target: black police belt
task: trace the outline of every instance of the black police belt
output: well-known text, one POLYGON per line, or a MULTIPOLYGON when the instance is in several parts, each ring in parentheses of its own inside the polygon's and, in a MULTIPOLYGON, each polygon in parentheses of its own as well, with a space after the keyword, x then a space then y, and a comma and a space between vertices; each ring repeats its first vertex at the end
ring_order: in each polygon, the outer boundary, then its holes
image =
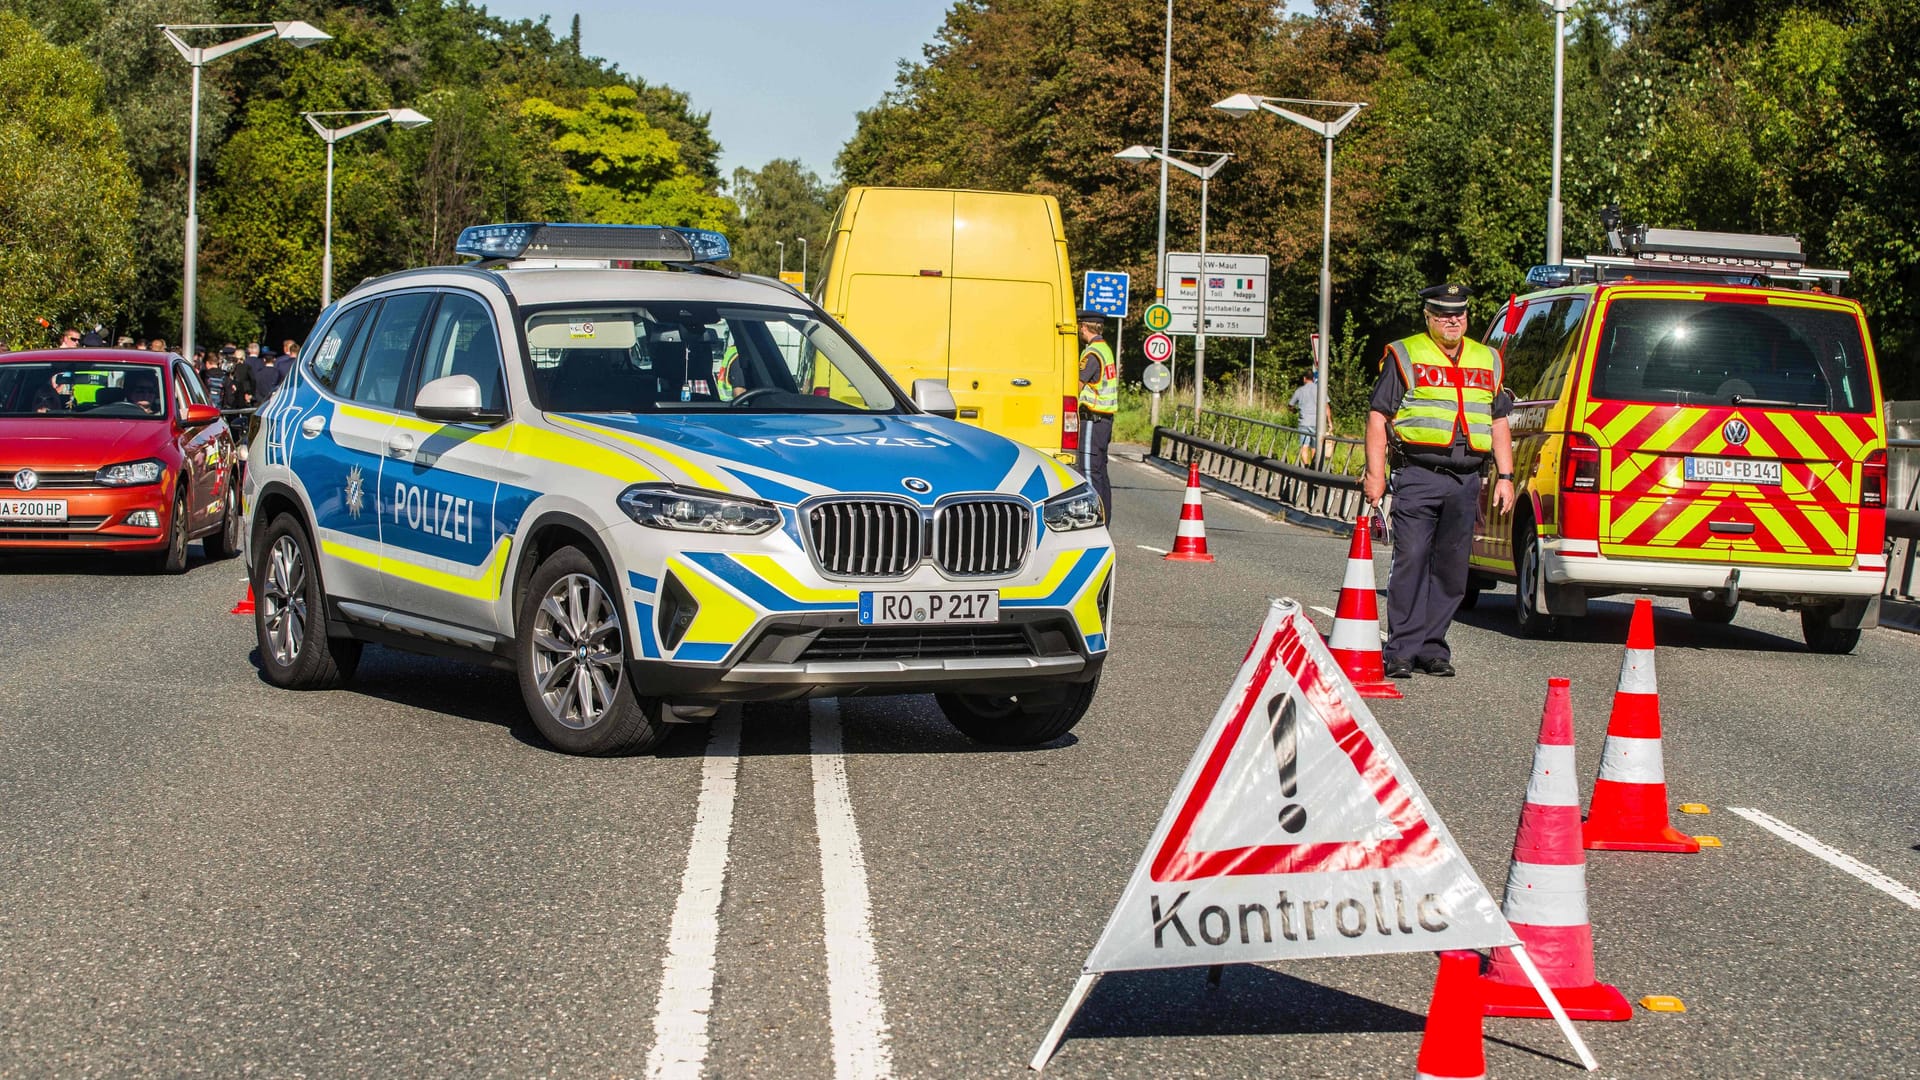
POLYGON ((1411 466, 1456 475, 1470 475, 1480 472, 1485 466, 1489 456, 1481 455, 1462 461, 1455 460, 1449 455, 1443 456, 1423 451, 1410 450, 1401 442, 1395 441, 1390 444, 1390 468, 1397 469, 1411 466))

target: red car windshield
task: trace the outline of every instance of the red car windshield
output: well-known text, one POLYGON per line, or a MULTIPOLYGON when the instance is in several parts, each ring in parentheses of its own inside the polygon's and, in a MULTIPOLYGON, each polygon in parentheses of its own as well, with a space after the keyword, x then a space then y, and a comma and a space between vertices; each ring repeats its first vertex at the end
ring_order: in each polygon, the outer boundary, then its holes
POLYGON ((167 413, 166 398, 162 390, 162 370, 152 365, 99 362, 68 364, 22 362, 0 365, 0 417, 163 419, 167 413))

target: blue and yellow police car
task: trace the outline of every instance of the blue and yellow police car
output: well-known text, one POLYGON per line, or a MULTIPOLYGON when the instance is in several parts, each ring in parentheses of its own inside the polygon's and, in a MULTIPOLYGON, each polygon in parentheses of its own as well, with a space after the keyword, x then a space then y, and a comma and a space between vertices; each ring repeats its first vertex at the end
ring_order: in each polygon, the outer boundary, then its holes
POLYGON ((248 557, 261 665, 272 684, 292 689, 334 688, 350 678, 367 643, 512 668, 538 731, 559 750, 585 754, 635 753, 654 746, 670 727, 744 702, 850 694, 932 693, 954 726, 985 743, 1034 745, 1064 735, 1089 709, 1107 650, 1113 550, 1099 503, 1078 474, 1032 449, 956 421, 945 384, 921 379, 908 395, 820 308, 784 284, 722 268, 731 251, 720 234, 675 227, 518 224, 470 227, 457 245, 472 264, 405 271, 363 283, 324 311, 284 386, 261 411, 245 481, 248 557))

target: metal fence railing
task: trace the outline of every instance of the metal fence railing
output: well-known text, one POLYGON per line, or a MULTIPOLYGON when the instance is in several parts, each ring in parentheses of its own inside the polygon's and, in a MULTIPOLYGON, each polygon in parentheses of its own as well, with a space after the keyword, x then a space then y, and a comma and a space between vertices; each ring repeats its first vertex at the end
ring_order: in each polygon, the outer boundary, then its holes
POLYGON ((1155 427, 1150 454, 1181 466, 1196 461, 1202 475, 1280 505, 1297 514, 1332 527, 1351 527, 1363 504, 1360 480, 1365 464, 1364 441, 1346 437, 1319 438, 1310 456, 1306 451, 1314 441, 1300 428, 1213 410, 1197 413, 1189 406, 1176 406, 1172 425, 1155 427))
POLYGON ((1907 603, 1920 602, 1920 401, 1888 402, 1886 411, 1888 442, 1887 503, 1887 529, 1889 552, 1886 598, 1907 603))

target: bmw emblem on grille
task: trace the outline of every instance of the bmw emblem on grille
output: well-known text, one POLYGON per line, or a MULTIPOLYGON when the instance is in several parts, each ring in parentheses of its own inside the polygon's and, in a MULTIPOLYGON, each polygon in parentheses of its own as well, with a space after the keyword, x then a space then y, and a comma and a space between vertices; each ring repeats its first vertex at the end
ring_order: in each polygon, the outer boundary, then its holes
POLYGON ((931 483, 916 477, 910 477, 903 480, 903 486, 908 490, 917 494, 925 494, 931 491, 931 483))
POLYGON ((1723 438, 1731 446, 1741 446, 1748 440, 1750 433, 1750 426, 1742 420, 1735 418, 1726 422, 1722 429, 1723 438))
POLYGON ((15 473, 12 478, 14 487, 20 491, 31 491, 37 487, 39 480, 37 473, 32 468, 22 468, 15 473))

